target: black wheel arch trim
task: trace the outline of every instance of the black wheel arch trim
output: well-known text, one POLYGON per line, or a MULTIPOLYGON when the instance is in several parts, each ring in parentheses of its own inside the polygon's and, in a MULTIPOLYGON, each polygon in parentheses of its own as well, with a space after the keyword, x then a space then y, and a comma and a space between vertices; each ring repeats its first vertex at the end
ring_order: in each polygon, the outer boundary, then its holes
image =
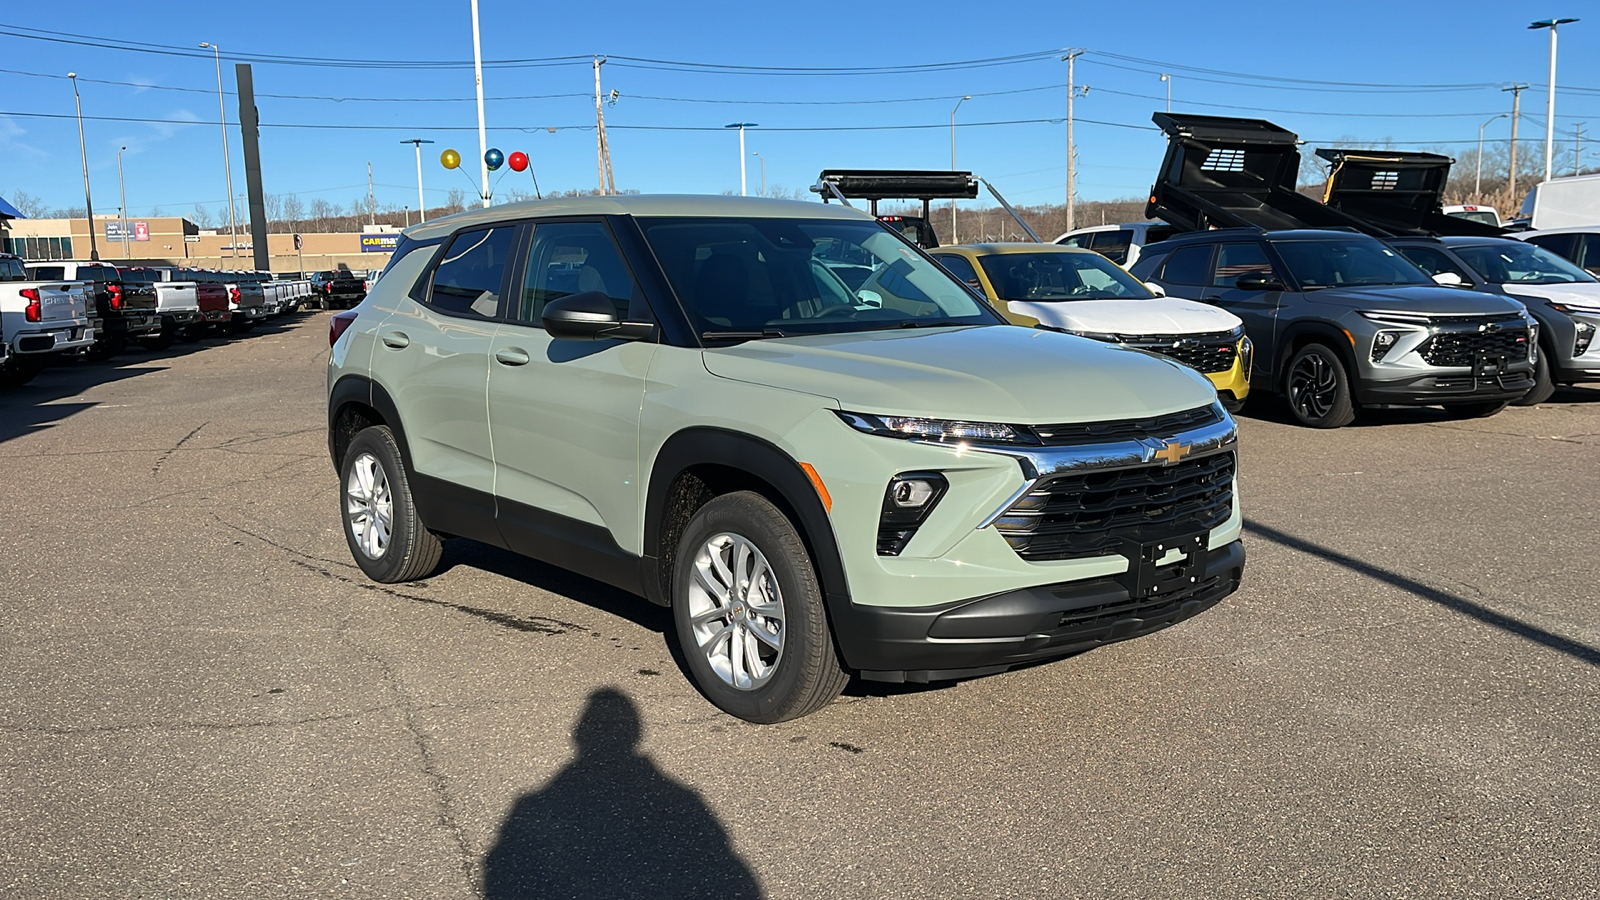
POLYGON ((345 408, 353 404, 359 404, 375 411, 394 435, 408 472, 415 473, 403 424, 397 405, 384 387, 365 375, 347 374, 337 380, 329 394, 328 411, 328 440, 330 456, 337 470, 342 463, 336 442, 338 421, 345 408))
POLYGON ((1306 337, 1312 337, 1332 350, 1338 357, 1345 370, 1347 383, 1353 395, 1357 392, 1357 382, 1361 379, 1351 340, 1339 325, 1318 320, 1292 324, 1285 331, 1279 341, 1278 357, 1275 361, 1270 387, 1273 391, 1286 394, 1287 367, 1298 351, 1294 349, 1296 341, 1306 337))
MULTIPOLYGON (((678 431, 663 444, 651 469, 647 490, 643 549, 646 559, 653 563, 663 557, 660 544, 669 489, 683 472, 698 465, 717 465, 745 472, 772 486, 798 517, 797 527, 810 549, 830 611, 850 602, 848 584, 829 513, 799 462, 774 444, 751 435, 715 427, 699 426, 678 431)), ((671 573, 659 573, 658 577, 646 578, 646 596, 653 602, 666 606, 670 602, 660 582, 671 573)))

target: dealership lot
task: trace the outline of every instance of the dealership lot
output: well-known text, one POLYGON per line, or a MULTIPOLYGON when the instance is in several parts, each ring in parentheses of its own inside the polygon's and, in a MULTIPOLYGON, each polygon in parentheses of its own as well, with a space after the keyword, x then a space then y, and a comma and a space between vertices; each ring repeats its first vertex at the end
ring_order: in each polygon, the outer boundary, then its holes
POLYGON ((1549 403, 1464 422, 1431 410, 1372 414, 1337 432, 1297 428, 1270 406, 1241 417, 1242 492, 1250 557, 1244 589, 1210 612, 1168 631, 1057 663, 936 689, 853 684, 837 704, 806 719, 762 728, 722 715, 693 691, 668 647, 666 611, 579 577, 478 544, 450 542, 439 572, 422 583, 385 587, 364 579, 342 540, 324 430, 325 315, 265 324, 255 338, 51 369, 0 399, 0 506, 7 536, 0 568, 0 830, 0 893, 19 896, 517 896, 533 884, 585 896, 1594 896, 1600 843, 1600 623, 1593 471, 1600 443, 1600 389, 1564 389, 1549 403))

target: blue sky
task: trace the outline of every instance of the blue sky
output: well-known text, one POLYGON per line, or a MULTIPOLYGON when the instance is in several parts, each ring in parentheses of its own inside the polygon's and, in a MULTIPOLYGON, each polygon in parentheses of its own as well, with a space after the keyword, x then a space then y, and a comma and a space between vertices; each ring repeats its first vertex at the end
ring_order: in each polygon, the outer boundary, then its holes
MULTIPOLYGON (((1484 120, 1511 107, 1501 85, 1524 81, 1522 137, 1543 137, 1548 37, 1525 28, 1536 17, 1585 15, 1587 2, 1407 4, 1393 3, 1005 3, 764 4, 719 2, 543 4, 481 0, 485 60, 604 55, 727 65, 820 68, 916 65, 1040 53, 1041 58, 1013 64, 894 74, 775 75, 649 68, 614 57, 604 68, 604 88, 621 94, 606 114, 618 187, 649 192, 718 192, 738 188, 738 139, 720 126, 743 120, 773 129, 932 126, 917 130, 748 131, 748 149, 763 154, 768 184, 803 189, 826 167, 944 168, 950 164, 950 110, 963 94, 956 137, 958 165, 988 177, 1016 204, 1059 202, 1065 187, 1065 65, 1052 50, 1083 48, 1076 79, 1091 90, 1077 105, 1080 198, 1140 197, 1165 147, 1149 116, 1166 105, 1160 71, 1171 71, 1173 110, 1267 117, 1311 142, 1356 139, 1470 151, 1484 120)), ((117 208, 116 148, 122 146, 131 214, 186 213, 198 202, 218 209, 226 196, 213 60, 118 50, 98 38, 197 53, 200 40, 222 45, 226 88, 234 90, 229 53, 288 55, 304 60, 472 60, 469 2, 315 3, 281 0, 270 4, 83 3, 68 16, 45 4, 8 4, 0 16, 0 33, 21 27, 87 36, 89 47, 0 35, 0 197, 22 189, 56 207, 82 204, 82 181, 68 69, 79 73, 85 114, 161 121, 86 123, 96 211, 117 208)), ((423 163, 430 205, 469 180, 439 167, 438 150, 458 148, 476 176, 476 123, 471 66, 423 70, 255 64, 266 191, 347 205, 364 197, 370 160, 379 203, 416 204, 411 136, 432 139, 423 163), (324 131, 284 125, 373 126, 324 131)), ((596 184, 592 69, 580 59, 571 64, 488 68, 485 73, 490 146, 529 152, 544 190, 591 188, 596 184)), ((1569 155, 1575 121, 1600 132, 1600 12, 1561 30, 1557 127, 1569 155)), ((237 129, 231 131, 235 193, 245 191, 237 129)), ((1490 141, 1509 135, 1507 118, 1484 130, 1490 141)), ((751 193, 759 188, 761 162, 748 158, 751 193)), ((511 174, 498 188, 530 187, 527 176, 511 174)))

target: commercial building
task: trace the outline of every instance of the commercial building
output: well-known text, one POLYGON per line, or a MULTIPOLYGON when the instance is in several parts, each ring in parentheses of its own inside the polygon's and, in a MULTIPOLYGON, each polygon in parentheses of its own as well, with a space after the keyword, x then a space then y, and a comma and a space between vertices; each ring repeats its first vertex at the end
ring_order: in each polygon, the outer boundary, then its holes
MULTIPOLYGON (((94 222, 99 254, 103 261, 224 269, 255 269, 254 252, 247 226, 240 224, 237 246, 225 230, 202 229, 182 217, 129 218, 125 225, 116 215, 96 216, 94 222)), ((365 233, 301 233, 298 250, 294 233, 267 234, 270 267, 273 272, 307 272, 345 267, 354 270, 382 269, 398 241, 398 232, 384 225, 365 233)), ((90 222, 85 218, 33 219, 0 217, 0 251, 11 252, 29 260, 88 259, 90 254, 90 222)))

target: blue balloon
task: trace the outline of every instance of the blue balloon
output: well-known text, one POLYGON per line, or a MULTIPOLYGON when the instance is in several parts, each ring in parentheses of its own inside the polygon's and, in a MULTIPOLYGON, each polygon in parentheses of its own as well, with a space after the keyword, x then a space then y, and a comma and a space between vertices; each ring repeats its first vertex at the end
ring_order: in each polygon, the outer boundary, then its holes
POLYGON ((494 148, 490 148, 485 152, 484 159, 490 171, 498 170, 503 164, 505 160, 504 154, 498 149, 494 148))

